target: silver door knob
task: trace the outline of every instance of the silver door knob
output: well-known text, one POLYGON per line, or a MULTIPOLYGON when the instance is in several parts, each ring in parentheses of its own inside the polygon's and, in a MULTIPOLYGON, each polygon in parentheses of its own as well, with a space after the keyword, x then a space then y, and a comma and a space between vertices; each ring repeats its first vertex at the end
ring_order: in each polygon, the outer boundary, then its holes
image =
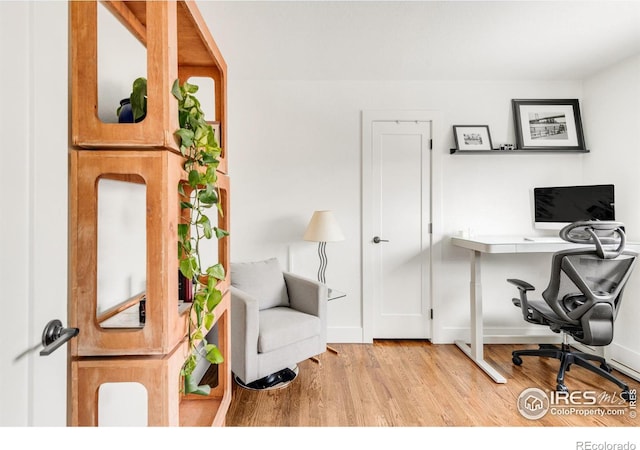
POLYGON ((45 348, 40 353, 41 356, 46 356, 50 354, 72 338, 79 334, 79 328, 65 328, 60 320, 55 319, 48 322, 43 331, 42 338, 42 344, 45 348))
POLYGON ((376 236, 373 238, 373 242, 377 244, 381 242, 389 242, 389 240, 382 239, 378 236, 376 236))

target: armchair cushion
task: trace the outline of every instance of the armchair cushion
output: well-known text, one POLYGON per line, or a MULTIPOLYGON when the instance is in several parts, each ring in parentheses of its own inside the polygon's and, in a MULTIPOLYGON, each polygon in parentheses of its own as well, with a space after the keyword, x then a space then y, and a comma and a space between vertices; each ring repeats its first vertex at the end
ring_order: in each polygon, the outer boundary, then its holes
POLYGON ((262 310, 274 307, 289 305, 289 299, 287 293, 287 289, 282 271, 276 258, 271 258, 263 261, 236 263, 231 263, 231 277, 234 286, 256 298, 259 304, 259 310, 262 310))
POLYGON ((298 311, 288 307, 275 307, 260 312, 259 323, 258 352, 265 353, 290 345, 321 334, 321 321, 318 317, 298 311))

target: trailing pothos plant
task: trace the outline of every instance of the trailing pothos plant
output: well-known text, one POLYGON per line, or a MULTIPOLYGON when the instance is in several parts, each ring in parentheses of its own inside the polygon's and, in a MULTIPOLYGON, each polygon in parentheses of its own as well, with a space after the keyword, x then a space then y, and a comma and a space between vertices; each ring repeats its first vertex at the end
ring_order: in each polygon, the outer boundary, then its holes
POLYGON ((188 280, 194 280, 195 286, 193 299, 190 308, 188 337, 190 353, 181 371, 185 381, 184 392, 208 395, 211 389, 208 385, 198 386, 192 375, 200 355, 213 364, 220 364, 225 360, 216 345, 207 342, 206 335, 214 323, 214 308, 222 301, 222 293, 217 287, 218 283, 226 277, 224 267, 219 263, 209 267, 203 267, 200 250, 200 245, 203 239, 219 239, 228 235, 228 232, 215 226, 208 215, 209 213, 222 216, 224 212, 221 205, 219 189, 217 185, 217 169, 221 152, 212 126, 206 122, 200 103, 194 94, 198 91, 198 86, 186 82, 181 85, 177 79, 172 86, 172 94, 178 100, 179 116, 179 128, 175 133, 179 140, 181 152, 185 159, 184 168, 188 175, 186 183, 179 183, 178 190, 181 197, 181 222, 178 226, 178 253, 180 273, 188 280))
MULTIPOLYGON (((180 271, 185 278, 195 283, 194 295, 190 306, 188 335, 189 347, 189 355, 182 368, 181 374, 184 378, 184 392, 208 395, 211 388, 207 385, 198 386, 192 376, 200 355, 213 364, 220 364, 225 360, 216 345, 207 342, 206 335, 215 321, 213 310, 222 301, 222 293, 217 287, 218 282, 225 278, 225 270, 221 264, 203 268, 200 250, 200 244, 203 239, 221 238, 228 235, 228 232, 213 225, 207 213, 223 215, 217 183, 217 169, 221 152, 213 128, 206 121, 199 101, 195 96, 198 86, 185 82, 182 86, 177 79, 172 86, 172 94, 178 101, 179 127, 175 134, 180 144, 180 150, 185 159, 184 168, 188 175, 186 183, 180 182, 177 188, 181 198, 181 222, 178 226, 178 254, 180 271)), ((141 120, 147 113, 147 79, 141 76, 134 81, 130 98, 134 122, 141 120)), ((120 114, 120 107, 116 115, 120 114)))

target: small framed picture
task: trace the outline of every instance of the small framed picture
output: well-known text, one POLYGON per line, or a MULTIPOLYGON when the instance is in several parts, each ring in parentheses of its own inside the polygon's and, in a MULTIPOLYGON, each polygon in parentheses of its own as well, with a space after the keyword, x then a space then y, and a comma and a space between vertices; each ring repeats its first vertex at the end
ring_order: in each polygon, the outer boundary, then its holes
POLYGON ((556 99, 530 100, 514 99, 512 102, 517 149, 522 150, 585 150, 584 138, 578 99, 556 99))
POLYGON ((493 148, 488 125, 454 125, 453 128, 456 145, 456 150, 492 150, 493 148))

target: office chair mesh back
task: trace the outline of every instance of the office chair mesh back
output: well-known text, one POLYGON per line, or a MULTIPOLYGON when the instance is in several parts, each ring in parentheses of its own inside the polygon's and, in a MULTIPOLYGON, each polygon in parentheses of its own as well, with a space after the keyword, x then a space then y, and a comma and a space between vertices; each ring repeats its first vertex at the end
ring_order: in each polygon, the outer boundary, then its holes
POLYGON ((549 286, 541 295, 561 320, 557 326, 570 334, 578 341, 588 345, 607 345, 613 340, 613 323, 617 314, 625 284, 635 263, 635 255, 624 253, 613 259, 603 259, 593 251, 575 251, 559 252, 554 257, 554 267, 561 266, 553 275, 549 286))

